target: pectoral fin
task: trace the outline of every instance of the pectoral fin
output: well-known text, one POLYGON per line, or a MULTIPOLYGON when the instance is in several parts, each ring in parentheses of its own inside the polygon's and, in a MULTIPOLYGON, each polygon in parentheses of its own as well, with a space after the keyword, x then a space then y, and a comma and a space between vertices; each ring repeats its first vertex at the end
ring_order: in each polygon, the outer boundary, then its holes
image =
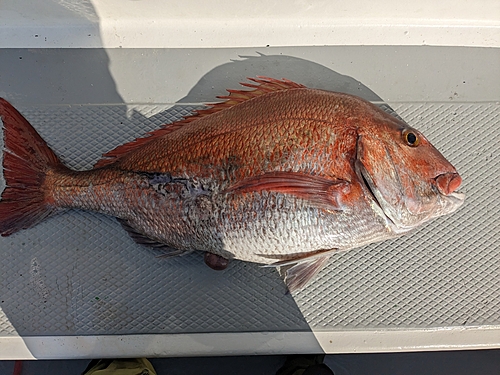
POLYGON ((329 210, 342 210, 343 203, 343 197, 349 192, 350 188, 349 182, 339 179, 316 176, 298 172, 271 172, 261 175, 245 179, 228 188, 225 192, 230 193, 244 193, 266 191, 281 192, 279 193, 290 194, 308 201, 312 206, 329 210))

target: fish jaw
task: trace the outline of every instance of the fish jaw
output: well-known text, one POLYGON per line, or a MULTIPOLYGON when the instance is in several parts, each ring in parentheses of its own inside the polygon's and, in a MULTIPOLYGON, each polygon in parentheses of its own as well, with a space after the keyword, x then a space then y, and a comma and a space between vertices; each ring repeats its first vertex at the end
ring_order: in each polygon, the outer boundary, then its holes
POLYGON ((433 215, 428 220, 441 216, 450 214, 454 212, 464 204, 465 200, 465 194, 458 192, 453 192, 445 196, 444 194, 439 195, 439 204, 435 210, 433 215))

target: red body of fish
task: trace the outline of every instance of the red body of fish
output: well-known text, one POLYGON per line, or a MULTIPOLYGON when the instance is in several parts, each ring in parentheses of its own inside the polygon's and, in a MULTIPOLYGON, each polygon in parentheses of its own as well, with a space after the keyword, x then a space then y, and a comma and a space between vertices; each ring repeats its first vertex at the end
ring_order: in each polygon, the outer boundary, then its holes
POLYGON ((182 121, 167 125, 145 137, 121 146, 105 155, 92 170, 79 172, 67 169, 26 120, 5 100, 0 100, 0 114, 3 120, 5 147, 3 164, 6 186, 0 204, 0 232, 5 236, 34 225, 62 208, 79 208, 116 216, 135 241, 162 249, 168 257, 196 250, 206 251, 205 261, 214 269, 223 269, 232 258, 280 266, 291 266, 287 272, 287 283, 290 289, 300 288, 321 269, 333 252, 349 249, 400 235, 433 218, 457 210, 465 196, 455 192, 462 181, 454 167, 416 130, 370 103, 350 95, 306 88, 290 81, 260 78, 252 80, 257 84, 243 84, 254 89, 250 91, 231 90, 225 101, 182 121))

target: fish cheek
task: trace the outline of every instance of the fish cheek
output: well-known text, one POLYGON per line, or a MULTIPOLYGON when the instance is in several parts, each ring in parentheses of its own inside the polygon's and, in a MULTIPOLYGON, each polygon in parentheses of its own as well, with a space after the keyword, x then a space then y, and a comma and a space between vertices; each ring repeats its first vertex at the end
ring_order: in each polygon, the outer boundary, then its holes
POLYGON ((447 170, 446 166, 450 165, 431 144, 422 144, 421 146, 410 150, 409 155, 406 156, 408 173, 405 175, 404 186, 410 186, 413 193, 408 200, 408 210, 413 214, 423 219, 433 214, 439 204, 440 198, 440 194, 434 184, 434 180, 435 176, 440 175, 442 169, 447 170))
POLYGON ((421 153, 424 151, 389 142, 386 143, 377 139, 368 139, 358 150, 359 159, 365 170, 366 180, 372 183, 372 190, 385 213, 397 225, 401 227, 412 227, 418 224, 430 214, 435 204, 436 197, 425 175, 428 167, 422 159, 421 153))

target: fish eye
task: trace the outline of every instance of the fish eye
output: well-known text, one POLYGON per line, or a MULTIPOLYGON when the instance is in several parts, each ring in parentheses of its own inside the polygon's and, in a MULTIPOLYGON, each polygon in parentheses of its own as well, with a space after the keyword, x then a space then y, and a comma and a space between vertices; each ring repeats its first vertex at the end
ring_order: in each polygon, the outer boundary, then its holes
POLYGON ((402 134, 404 140, 408 146, 415 147, 419 145, 420 141, 418 135, 413 131, 409 129, 405 129, 402 134))

